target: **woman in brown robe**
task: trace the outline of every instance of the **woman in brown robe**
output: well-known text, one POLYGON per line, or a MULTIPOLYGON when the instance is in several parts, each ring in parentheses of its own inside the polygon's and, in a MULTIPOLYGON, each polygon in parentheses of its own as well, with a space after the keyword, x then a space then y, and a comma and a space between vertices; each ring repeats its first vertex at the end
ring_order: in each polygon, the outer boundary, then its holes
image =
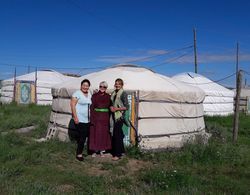
POLYGON ((90 114, 91 125, 90 129, 89 140, 89 150, 93 152, 92 156, 95 157, 97 153, 101 152, 100 153, 101 157, 104 157, 104 152, 111 149, 111 145, 110 124, 110 115, 109 111, 110 103, 110 96, 107 92, 106 94, 107 86, 108 88, 107 82, 104 81, 100 83, 99 87, 99 91, 92 96, 92 104, 90 108, 91 113, 90 114))

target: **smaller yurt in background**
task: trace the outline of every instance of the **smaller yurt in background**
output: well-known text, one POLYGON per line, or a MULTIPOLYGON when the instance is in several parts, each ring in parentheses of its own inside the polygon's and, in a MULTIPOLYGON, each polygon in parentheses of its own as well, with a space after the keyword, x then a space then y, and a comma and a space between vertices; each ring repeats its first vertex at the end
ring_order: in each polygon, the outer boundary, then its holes
MULTIPOLYGON (((2 85, 2 80, 0 80, 0 95, 1 97, 2 85)), ((0 103, 1 103, 1 102, 0 101, 0 103)))
POLYGON ((1 82, 2 87, 1 92, 0 103, 9 103, 13 101, 13 100, 19 103, 27 104, 30 103, 36 103, 40 105, 51 105, 52 103, 51 87, 54 85, 71 80, 74 80, 75 78, 67 76, 55 71, 51 70, 44 70, 40 71, 34 72, 28 74, 22 75, 15 78, 8 79, 1 82))
POLYGON ((131 122, 135 129, 132 127, 124 129, 125 135, 125 142, 129 143, 134 141, 136 134, 140 137, 141 141, 138 145, 144 149, 149 149, 172 148, 180 147, 188 140, 196 135, 205 133, 205 127, 203 115, 203 102, 205 95, 203 91, 196 87, 191 86, 156 73, 148 69, 133 65, 120 65, 86 75, 81 77, 74 81, 65 82, 61 85, 54 86, 52 90, 53 100, 50 122, 48 126, 47 139, 54 138, 58 138, 63 141, 69 140, 68 134, 69 122, 71 118, 70 100, 73 93, 80 88, 81 81, 86 78, 90 80, 91 84, 91 91, 98 89, 100 81, 107 81, 110 90, 113 90, 115 79, 120 78, 124 79, 124 88, 128 94, 127 98, 130 105, 129 114, 128 118, 131 122))
POLYGON ((201 75, 195 73, 189 72, 185 72, 187 73, 181 73, 176 75, 172 77, 174 80, 181 81, 186 84, 193 86, 199 87, 201 89, 205 92, 205 99, 203 103, 204 107, 204 114, 207 115, 211 116, 216 115, 224 116, 232 114, 234 111, 234 92, 220 85, 201 75))

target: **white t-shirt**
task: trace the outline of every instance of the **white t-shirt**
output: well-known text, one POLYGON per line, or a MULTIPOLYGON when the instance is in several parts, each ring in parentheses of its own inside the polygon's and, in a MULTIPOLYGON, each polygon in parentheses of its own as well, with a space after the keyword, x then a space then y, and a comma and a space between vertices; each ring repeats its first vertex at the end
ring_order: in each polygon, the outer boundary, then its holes
POLYGON ((91 104, 91 96, 90 92, 88 92, 88 96, 86 97, 81 90, 77 90, 72 96, 72 97, 77 98, 78 101, 76 105, 76 112, 78 119, 80 123, 88 123, 90 120, 90 113, 89 108, 91 104))

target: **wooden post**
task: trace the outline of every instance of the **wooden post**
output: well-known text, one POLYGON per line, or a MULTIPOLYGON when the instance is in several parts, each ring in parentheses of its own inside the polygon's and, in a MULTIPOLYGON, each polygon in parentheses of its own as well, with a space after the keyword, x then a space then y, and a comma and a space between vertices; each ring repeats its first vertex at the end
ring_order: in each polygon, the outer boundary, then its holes
POLYGON ((37 68, 36 66, 35 79, 35 104, 37 104, 37 68))
POLYGON ((194 59, 195 69, 195 73, 198 73, 198 71, 197 68, 198 70, 197 63, 197 53, 196 38, 196 30, 194 27, 193 31, 194 37, 194 59))
POLYGON ((238 79, 237 78, 239 70, 239 44, 237 41, 236 55, 236 87, 237 85, 237 81, 238 79))
POLYGON ((13 93, 13 97, 12 101, 14 102, 16 99, 16 68, 15 66, 14 75, 14 80, 13 93))
MULTIPOLYGON (((132 125, 135 125, 135 112, 136 114, 135 109, 136 93, 137 92, 133 92, 131 96, 132 97, 131 100, 131 121, 132 125)), ((130 128, 130 140, 132 144, 132 145, 136 145, 136 133, 132 126, 130 128)))
POLYGON ((138 130, 139 126, 139 109, 140 97, 139 99, 140 95, 139 97, 140 93, 139 95, 139 90, 137 90, 136 97, 136 102, 135 100, 136 106, 135 104, 136 108, 135 111, 136 109, 136 111, 135 125, 137 132, 137 133, 136 137, 137 135, 136 140, 136 146, 140 145, 139 144, 139 139, 138 141, 139 137, 138 138, 139 134, 139 128, 138 130))
POLYGON ((241 89, 242 77, 242 72, 240 69, 237 73, 237 86, 236 90, 235 107, 234 117, 233 128, 233 143, 236 143, 237 141, 238 136, 239 122, 239 114, 240 98, 241 89))

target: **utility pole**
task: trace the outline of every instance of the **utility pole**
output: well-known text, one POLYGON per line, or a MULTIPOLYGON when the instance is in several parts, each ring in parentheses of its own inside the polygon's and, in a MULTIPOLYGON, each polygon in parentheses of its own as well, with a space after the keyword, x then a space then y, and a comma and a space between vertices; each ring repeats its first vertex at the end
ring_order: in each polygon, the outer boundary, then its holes
POLYGON ((37 68, 36 66, 35 77, 35 104, 37 104, 37 68))
POLYGON ((13 97, 12 101, 14 102, 16 99, 16 68, 15 66, 14 75, 14 84, 13 93, 13 97))
POLYGON ((198 70, 197 63, 197 54, 196 39, 196 30, 194 27, 193 31, 194 35, 194 72, 197 73, 198 73, 198 71, 197 68, 198 70))
POLYGON ((236 56, 236 87, 237 85, 237 79, 239 68, 239 43, 237 42, 236 56))
POLYGON ((193 31, 194 41, 194 59, 195 69, 195 73, 198 73, 197 66, 197 53, 196 38, 196 30, 194 27, 193 31))
POLYGON ((233 131, 233 143, 236 143, 238 137, 239 121, 239 114, 240 98, 241 89, 242 75, 242 70, 239 70, 237 73, 237 86, 236 91, 235 108, 234 116, 233 131))
POLYGON ((239 44, 237 41, 236 56, 236 89, 235 106, 234 114, 233 129, 233 143, 236 143, 238 135, 239 117, 239 113, 240 95, 241 89, 242 75, 240 70, 239 72, 239 44))

